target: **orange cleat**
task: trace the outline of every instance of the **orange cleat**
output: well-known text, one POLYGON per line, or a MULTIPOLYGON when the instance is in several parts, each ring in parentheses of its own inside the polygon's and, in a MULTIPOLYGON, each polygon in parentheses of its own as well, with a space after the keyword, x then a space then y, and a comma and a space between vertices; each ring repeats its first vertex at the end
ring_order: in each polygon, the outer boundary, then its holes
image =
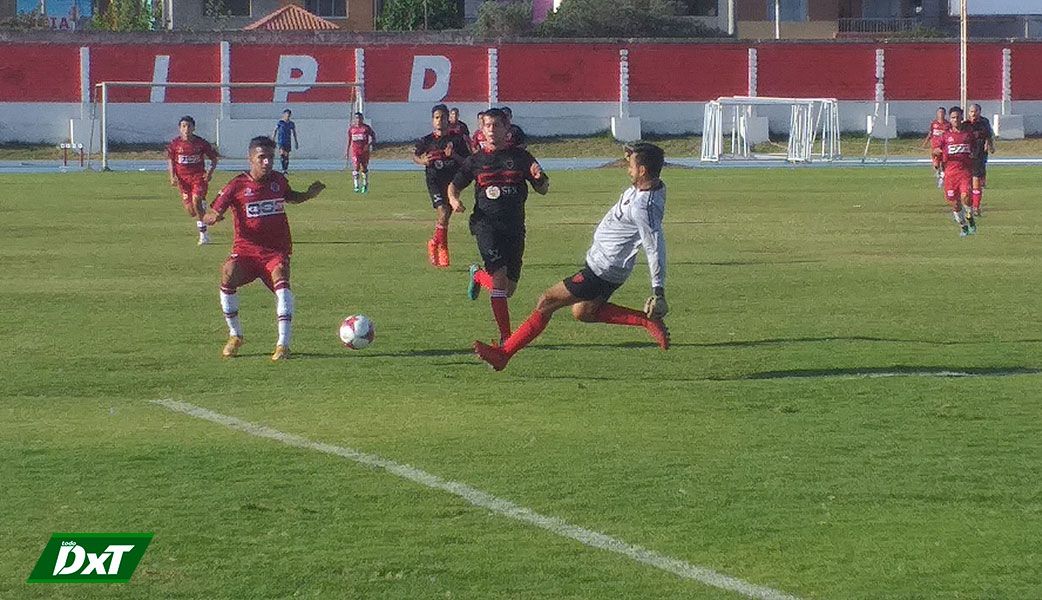
POLYGON ((450 261, 448 247, 445 243, 437 246, 437 266, 442 268, 446 268, 450 266, 450 261))
POLYGON ((243 338, 238 336, 230 336, 222 350, 221 354, 222 358, 231 358, 237 356, 239 348, 243 345, 243 338))
POLYGON ((439 266, 438 246, 432 238, 427 244, 428 259, 432 266, 438 267, 439 266))
POLYGON ((276 362, 290 359, 291 355, 290 350, 288 346, 277 345, 274 352, 271 357, 271 360, 276 362))
POLYGON ((501 348, 489 345, 479 341, 475 341, 473 346, 475 352, 479 358, 489 364, 496 371, 501 371, 505 369, 510 358, 501 348))
POLYGON ((662 350, 668 350, 670 346, 670 334, 668 329, 662 320, 656 319, 649 319, 645 326, 648 332, 657 343, 662 350))

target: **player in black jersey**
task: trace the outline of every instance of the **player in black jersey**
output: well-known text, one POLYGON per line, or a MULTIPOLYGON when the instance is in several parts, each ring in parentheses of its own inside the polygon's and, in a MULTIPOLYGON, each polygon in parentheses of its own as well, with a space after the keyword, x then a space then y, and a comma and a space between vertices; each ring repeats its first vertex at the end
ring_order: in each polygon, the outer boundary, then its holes
POLYGON ((432 205, 436 212, 436 222, 433 236, 428 242, 428 256, 432 265, 443 268, 450 266, 447 236, 451 212, 448 202, 447 189, 463 162, 470 153, 468 142, 461 135, 451 133, 449 127, 449 110, 443 103, 432 107, 432 132, 416 142, 413 161, 425 167, 425 178, 432 205))
POLYGON ((459 119, 460 112, 458 108, 454 107, 450 109, 449 116, 449 129, 450 133, 462 136, 468 140, 471 134, 468 125, 459 119))
POLYGON ((972 190, 971 203, 973 215, 980 216, 983 189, 986 185, 986 171, 989 152, 994 154, 994 133, 989 120, 981 115, 981 105, 976 103, 971 105, 968 111, 967 120, 969 127, 975 138, 974 161, 972 173, 972 190))
POLYGON ((507 300, 514 292, 521 274, 525 240, 525 205, 528 195, 528 183, 539 194, 547 194, 549 187, 549 176, 543 172, 535 158, 526 150, 507 144, 508 120, 503 110, 491 109, 485 113, 482 130, 488 142, 484 150, 477 151, 463 163, 448 189, 449 202, 454 212, 464 213, 465 208, 460 199, 460 192, 475 181, 475 206, 470 218, 470 231, 475 237, 485 266, 472 265, 468 295, 473 300, 477 298, 480 286, 490 291, 492 310, 502 339, 509 337, 511 330, 507 300))
POLYGON ((504 105, 501 109, 506 116, 507 120, 507 126, 506 143, 510 146, 515 146, 523 149, 527 149, 527 136, 522 128, 512 122, 512 110, 504 105))

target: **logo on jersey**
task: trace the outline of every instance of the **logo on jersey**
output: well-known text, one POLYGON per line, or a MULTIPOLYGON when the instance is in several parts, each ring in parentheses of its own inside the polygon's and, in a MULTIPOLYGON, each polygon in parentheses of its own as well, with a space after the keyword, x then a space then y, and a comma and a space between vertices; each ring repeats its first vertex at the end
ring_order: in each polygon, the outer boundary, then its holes
POLYGON ((970 146, 967 144, 948 144, 948 154, 970 154, 970 146))
POLYGON ((493 200, 497 199, 502 195, 502 191, 499 187, 495 186, 490 186, 485 189, 485 194, 488 199, 493 200))
POLYGON ((250 218, 271 216, 285 213, 284 208, 284 198, 273 199, 253 202, 246 204, 246 216, 250 218))
POLYGON ((184 154, 180 154, 178 157, 178 164, 196 164, 202 161, 202 156, 193 154, 191 155, 184 154))
POLYGON ((444 161, 440 159, 438 159, 434 161, 434 167, 437 169, 442 169, 444 166, 444 161))
POLYGON ((270 186, 271 191, 277 193, 280 191, 280 187, 278 183, 273 182, 270 186))

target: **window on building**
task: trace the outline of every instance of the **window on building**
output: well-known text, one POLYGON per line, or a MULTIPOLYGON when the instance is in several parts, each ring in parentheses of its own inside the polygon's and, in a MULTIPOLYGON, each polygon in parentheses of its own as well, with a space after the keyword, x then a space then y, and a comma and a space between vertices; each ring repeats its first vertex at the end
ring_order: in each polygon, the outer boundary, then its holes
POLYGON ((808 21, 808 0, 767 0, 767 20, 771 21, 775 21, 776 1, 779 5, 781 21, 808 21))
POLYGON ((204 13, 208 16, 214 17, 231 16, 252 16, 251 4, 251 0, 204 0, 204 13))
POLYGON ((306 0, 305 8, 310 12, 321 17, 347 17, 347 0, 306 0))
POLYGON ((717 16, 717 0, 681 0, 682 14, 690 16, 709 17, 717 16))

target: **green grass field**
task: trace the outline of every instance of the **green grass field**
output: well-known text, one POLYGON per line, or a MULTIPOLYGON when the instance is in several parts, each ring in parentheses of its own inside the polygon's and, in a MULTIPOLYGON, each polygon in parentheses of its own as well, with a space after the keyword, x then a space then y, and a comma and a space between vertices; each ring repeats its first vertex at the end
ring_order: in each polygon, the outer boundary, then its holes
MULTIPOLYGON (((673 349, 661 353, 642 330, 574 322, 564 311, 503 373, 494 373, 469 352, 472 341, 496 336, 487 299, 466 300, 466 268, 477 252, 461 218, 452 227, 453 268, 435 271, 424 256, 433 218, 417 173, 375 173, 370 196, 355 196, 344 173, 319 174, 331 186, 321 198, 289 209, 294 236, 295 359, 278 365, 269 360, 275 337, 274 298, 257 282, 239 292, 247 343, 240 359, 217 358, 226 333, 217 298, 218 272, 231 240, 230 221, 216 227, 213 246, 196 248, 193 228, 163 174, 128 173, 4 176, 0 299, 6 336, 0 407, 0 598, 686 598, 743 598, 469 505, 462 499, 338 457, 259 438, 151 404, 160 398, 182 401, 302 437, 378 455, 658 553, 804 599, 1022 599, 1042 597, 1042 306, 1042 216, 1037 169, 993 167, 979 234, 960 240, 927 169, 667 170, 668 291, 673 349), (52 532, 143 531, 156 535, 131 583, 123 585, 28 585, 24 582, 52 532), (378 339, 364 352, 341 348, 335 333, 340 318, 360 311, 375 319, 378 339)), ((524 320, 542 289, 578 270, 596 223, 627 182, 622 169, 555 173, 551 195, 530 200, 526 270, 511 306, 515 325, 524 320)), ((640 306, 650 288, 643 258, 633 277, 614 297, 621 305, 640 306)), ((301 173, 291 179, 303 188, 314 174, 301 173)))

